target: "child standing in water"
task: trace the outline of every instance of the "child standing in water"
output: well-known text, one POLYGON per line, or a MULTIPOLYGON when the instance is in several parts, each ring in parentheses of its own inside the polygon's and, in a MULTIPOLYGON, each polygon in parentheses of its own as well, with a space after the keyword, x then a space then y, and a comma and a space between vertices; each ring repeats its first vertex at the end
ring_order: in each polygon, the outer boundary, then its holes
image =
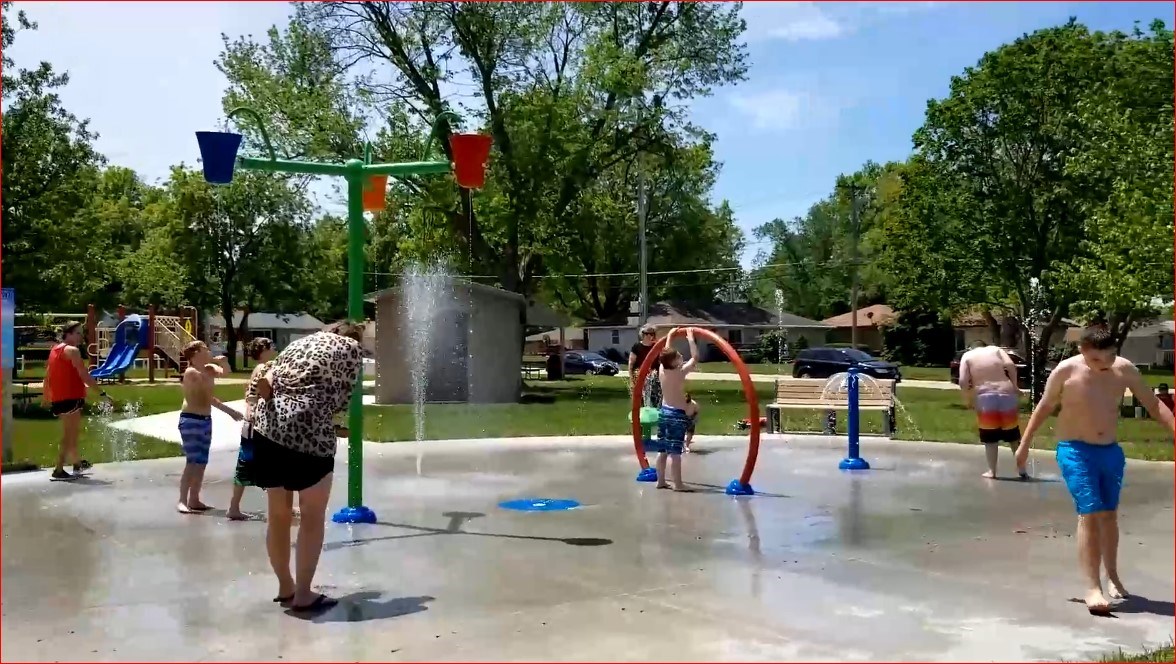
POLYGON ((213 359, 206 345, 200 341, 193 341, 183 348, 182 357, 189 364, 182 377, 182 386, 184 397, 178 424, 184 454, 187 462, 180 478, 180 495, 176 510, 183 514, 200 513, 211 508, 200 500, 203 477, 209 458, 212 431, 211 408, 215 407, 238 421, 242 419, 242 415, 233 409, 226 406, 213 395, 214 376, 225 374, 228 361, 222 356, 213 359))
POLYGON ((699 404, 693 400, 691 393, 687 392, 685 395, 686 401, 686 413, 690 419, 688 428, 687 428, 684 448, 684 452, 689 453, 691 450, 691 446, 695 432, 700 410, 699 404))
POLYGON ((249 520, 250 515, 241 511, 240 507, 245 488, 253 485, 248 470, 252 454, 252 426, 254 414, 260 391, 269 392, 265 377, 272 360, 278 354, 274 351, 272 340, 264 337, 256 337, 250 343, 248 349, 249 356, 256 362, 245 391, 245 410, 241 430, 241 440, 238 459, 235 472, 231 499, 226 518, 235 521, 249 520))
POLYGON ((691 419, 687 412, 688 404, 685 388, 686 375, 695 369, 698 353, 692 329, 686 331, 691 359, 684 362, 680 353, 669 345, 680 329, 674 328, 666 338, 666 344, 659 357, 660 363, 659 373, 662 390, 662 403, 659 413, 659 434, 654 446, 659 453, 656 463, 658 481, 657 488, 670 488, 665 475, 668 456, 674 491, 682 492, 689 491, 681 479, 681 455, 684 451, 687 434, 691 424, 691 419))

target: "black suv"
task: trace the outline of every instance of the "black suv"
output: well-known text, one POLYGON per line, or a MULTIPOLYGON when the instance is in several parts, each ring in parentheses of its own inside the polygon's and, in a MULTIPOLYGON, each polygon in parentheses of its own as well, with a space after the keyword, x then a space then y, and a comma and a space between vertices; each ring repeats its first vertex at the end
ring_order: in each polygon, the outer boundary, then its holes
POLYGON ((898 365, 874 357, 868 353, 857 349, 847 348, 820 347, 800 350, 793 362, 793 378, 828 378, 834 374, 847 371, 851 365, 856 365, 861 373, 875 378, 902 381, 898 365))
MULTIPOLYGON (((1016 367, 1019 389, 1029 389, 1030 379, 1030 369, 1027 362, 1020 354, 1018 350, 1002 347, 1012 360, 1016 367)), ((959 385, 960 361, 965 351, 958 351, 949 366, 950 382, 959 385)), ((1056 362, 1047 362, 1043 369, 1043 378, 1047 378, 1055 366, 1056 362)))

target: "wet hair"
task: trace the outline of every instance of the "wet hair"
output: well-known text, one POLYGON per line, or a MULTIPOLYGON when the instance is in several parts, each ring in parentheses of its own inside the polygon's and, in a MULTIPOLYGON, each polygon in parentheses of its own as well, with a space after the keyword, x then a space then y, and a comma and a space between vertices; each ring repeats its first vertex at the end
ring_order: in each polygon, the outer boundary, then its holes
POLYGON ((61 329, 61 337, 63 338, 68 335, 76 331, 81 327, 82 323, 74 321, 72 321, 64 324, 61 329))
POLYGON ((667 344, 661 351, 659 355, 659 360, 661 365, 670 368, 675 367, 677 363, 681 358, 680 353, 674 348, 667 344))
POLYGON ((340 321, 323 327, 323 331, 350 338, 358 342, 362 342, 365 328, 364 324, 360 323, 354 323, 347 321, 340 321))
POLYGON ((1162 382, 1158 384, 1157 389, 1159 391, 1162 393, 1167 393, 1170 389, 1168 384, 1162 382))
POLYGON ((195 340, 185 345, 181 353, 182 359, 186 362, 191 362, 194 355, 202 349, 208 350, 206 345, 203 341, 195 340))
POLYGON ((685 397, 687 402, 693 402, 692 394, 689 392, 685 392, 685 397))
POLYGON ((1109 329, 1105 326, 1101 325, 1097 325, 1086 328, 1081 335, 1079 344, 1080 348, 1100 351, 1112 349, 1116 348, 1115 340, 1109 329))
POLYGON ((249 343, 247 347, 247 351, 250 358, 254 360, 259 360, 262 353, 273 348, 274 344, 271 339, 264 337, 254 337, 249 343))

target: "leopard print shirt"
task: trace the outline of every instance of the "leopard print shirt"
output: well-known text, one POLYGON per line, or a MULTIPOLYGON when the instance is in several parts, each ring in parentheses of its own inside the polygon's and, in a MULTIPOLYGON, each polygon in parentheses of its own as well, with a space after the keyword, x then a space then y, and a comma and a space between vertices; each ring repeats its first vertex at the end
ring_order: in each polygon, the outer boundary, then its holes
POLYGON ((321 457, 335 457, 336 447, 334 417, 347 407, 362 369, 361 345, 355 340, 328 332, 319 332, 292 342, 273 362, 271 399, 258 401, 255 430, 276 443, 293 450, 321 457))

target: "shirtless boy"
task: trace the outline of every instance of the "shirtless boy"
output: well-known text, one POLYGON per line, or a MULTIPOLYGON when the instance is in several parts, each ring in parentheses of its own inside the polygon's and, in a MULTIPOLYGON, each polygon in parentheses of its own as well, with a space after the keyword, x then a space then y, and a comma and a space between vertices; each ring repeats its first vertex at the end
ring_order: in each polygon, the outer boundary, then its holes
MULTIPOLYGON (((1015 363, 1003 349, 977 341, 973 347, 963 355, 960 361, 959 384, 967 406, 976 410, 980 440, 985 446, 988 470, 982 477, 995 479, 1000 443, 1009 443, 1011 451, 1015 451, 1020 438, 1018 410, 1020 394, 1017 384, 1017 375, 1015 363)), ((1018 473, 1022 479, 1028 478, 1024 465, 1018 464, 1018 473)))
POLYGON ((687 453, 691 452, 691 447, 696 430, 696 427, 700 412, 700 405, 693 399, 691 394, 687 391, 686 396, 686 415, 690 418, 690 422, 686 432, 684 451, 687 453))
POLYGON ((674 491, 689 491, 682 481, 681 466, 681 456, 684 450, 687 432, 691 424, 691 419, 687 412, 688 404, 685 388, 686 376, 695 368, 698 352, 692 329, 686 332, 691 359, 684 362, 680 353, 670 345, 679 330, 675 327, 666 338, 666 344, 659 356, 659 372, 662 391, 662 402, 659 413, 659 435, 653 446, 659 453, 656 461, 657 479, 657 489, 670 488, 666 481, 667 456, 670 461, 671 477, 674 491))
POLYGON ((213 359, 207 346, 202 341, 193 341, 183 348, 182 355, 188 366, 181 379, 184 397, 178 424, 186 464, 180 478, 180 493, 176 511, 187 514, 206 511, 211 508, 200 501, 200 495, 204 474, 209 458, 212 431, 211 409, 215 407, 240 422, 242 414, 224 404, 213 395, 214 377, 225 373, 228 369, 227 360, 222 356, 213 359))
POLYGON ((1057 443, 1056 460, 1075 504, 1078 515, 1077 535, 1079 566, 1087 584, 1085 602, 1091 614, 1104 615, 1111 611, 1108 600, 1102 591, 1100 564, 1107 571, 1109 596, 1117 600, 1128 596, 1118 574, 1117 559, 1119 537, 1117 511, 1125 466, 1125 455, 1116 440, 1118 412, 1125 388, 1130 390, 1151 415, 1171 433, 1174 428, 1173 413, 1160 403, 1132 363, 1117 356, 1114 339, 1104 327, 1092 327, 1084 331, 1079 345, 1080 355, 1061 361, 1048 378, 1042 399, 1029 420, 1016 454, 1019 465, 1024 466, 1034 434, 1060 404, 1061 410, 1054 425, 1057 443))

